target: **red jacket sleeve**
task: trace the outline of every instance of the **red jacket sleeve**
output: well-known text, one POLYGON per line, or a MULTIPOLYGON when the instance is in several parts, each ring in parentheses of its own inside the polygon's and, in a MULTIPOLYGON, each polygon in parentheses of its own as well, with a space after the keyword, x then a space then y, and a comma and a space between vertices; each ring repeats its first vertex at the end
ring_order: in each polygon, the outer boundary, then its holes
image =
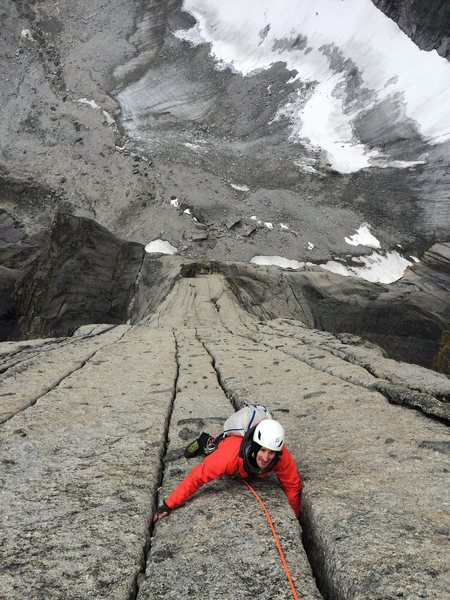
POLYGON ((286 447, 284 447, 279 461, 274 470, 287 497, 298 519, 300 516, 300 496, 302 488, 302 484, 300 476, 297 471, 294 459, 286 447))
POLYGON ((205 458, 202 463, 195 466, 189 474, 178 486, 166 500, 166 504, 172 509, 178 506, 184 502, 198 490, 203 485, 212 480, 217 479, 226 474, 233 475, 238 471, 238 453, 241 439, 231 436, 222 441, 214 452, 205 458))

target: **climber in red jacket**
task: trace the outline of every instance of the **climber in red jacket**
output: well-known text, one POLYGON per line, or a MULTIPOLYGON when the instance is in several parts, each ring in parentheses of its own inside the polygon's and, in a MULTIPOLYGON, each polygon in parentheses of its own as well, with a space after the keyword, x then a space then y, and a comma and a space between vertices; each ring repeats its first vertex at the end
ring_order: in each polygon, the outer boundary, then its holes
POLYGON ((157 510, 154 516, 154 521, 167 517, 173 509, 182 504, 202 486, 209 481, 228 475, 244 478, 251 476, 264 477, 269 473, 273 471, 276 475, 297 517, 300 518, 300 497, 302 484, 292 456, 284 445, 284 430, 280 423, 272 419, 265 419, 247 431, 243 437, 230 435, 222 440, 214 451, 205 458, 202 463, 194 467, 190 473, 178 486, 157 510))

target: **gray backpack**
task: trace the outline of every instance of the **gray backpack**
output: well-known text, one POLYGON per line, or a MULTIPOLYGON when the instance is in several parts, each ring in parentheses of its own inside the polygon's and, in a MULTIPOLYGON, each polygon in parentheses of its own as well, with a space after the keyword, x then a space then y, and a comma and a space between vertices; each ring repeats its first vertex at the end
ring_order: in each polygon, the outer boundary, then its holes
POLYGON ((250 428, 257 425, 260 422, 265 419, 271 419, 272 417, 269 411, 263 405, 245 405, 245 406, 233 414, 225 421, 224 426, 223 437, 234 435, 243 437, 250 428))

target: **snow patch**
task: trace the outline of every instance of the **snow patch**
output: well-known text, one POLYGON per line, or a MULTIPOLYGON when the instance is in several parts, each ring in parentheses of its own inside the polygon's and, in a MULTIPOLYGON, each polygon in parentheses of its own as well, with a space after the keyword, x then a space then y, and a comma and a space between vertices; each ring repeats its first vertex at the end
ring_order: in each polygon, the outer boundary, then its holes
POLYGON ((384 255, 375 252, 368 256, 359 257, 358 260, 365 264, 361 267, 349 266, 336 261, 328 261, 327 263, 319 265, 324 269, 334 273, 346 276, 355 276, 366 280, 370 282, 385 283, 391 283, 396 281, 402 277, 407 267, 414 264, 402 256, 395 250, 384 255))
POLYGON ((349 237, 345 237, 345 243, 355 246, 363 245, 364 246, 378 249, 381 247, 380 242, 371 234, 369 230, 369 226, 362 224, 355 235, 349 237))
POLYGON ((115 125, 115 121, 113 117, 105 110, 102 110, 102 113, 105 118, 107 125, 111 127, 111 126, 115 125))
POLYGON ((251 220, 256 221, 258 225, 264 225, 267 229, 272 230, 274 229, 274 226, 272 222, 264 222, 257 217, 257 216, 254 215, 250 217, 251 220))
MULTIPOLYGON (((351 276, 363 279, 370 282, 388 284, 396 281, 402 277, 406 269, 414 264, 395 251, 383 255, 375 252, 368 256, 359 257, 358 260, 365 265, 360 267, 347 265, 337 261, 328 261, 324 264, 316 265, 326 270, 342 276, 351 276)), ((275 266, 285 269, 298 269, 308 266, 315 266, 310 262, 302 262, 278 256, 258 255, 252 258, 250 262, 257 265, 264 266, 275 266)))
POLYGON ((194 46, 200 45, 204 43, 208 43, 202 32, 200 25, 197 22, 192 28, 185 30, 178 30, 173 33, 178 38, 188 42, 189 43, 194 46))
POLYGON ((298 269, 304 266, 305 263, 293 260, 278 256, 267 256, 259 255, 253 257, 250 262, 262 266, 276 266, 280 267, 284 269, 298 269))
POLYGON ((167 241, 159 239, 156 239, 149 243, 145 247, 145 251, 148 253, 160 253, 165 254, 172 255, 177 253, 177 248, 175 247, 167 241))
POLYGON ((387 168, 391 167, 392 168, 403 169, 412 168, 419 165, 427 164, 425 160, 409 161, 393 160, 395 161, 390 161, 378 164, 374 160, 372 165, 382 168, 387 168))
POLYGON ((184 142, 183 145, 188 148, 194 151, 199 152, 207 152, 207 148, 203 147, 198 144, 194 144, 189 142, 184 142))
POLYGON ((450 140, 450 104, 447 97, 450 86, 450 64, 435 51, 421 51, 395 23, 374 6, 371 0, 317 0, 311 2, 292 0, 229 0, 222 2, 207 0, 184 0, 183 8, 194 16, 197 22, 192 29, 175 31, 176 36, 195 45, 207 42, 219 69, 229 68, 245 76, 281 61, 296 74, 290 82, 300 81, 309 85, 308 95, 299 90, 284 107, 280 108, 275 118, 287 117, 291 124, 291 139, 324 151, 332 168, 347 174, 371 166, 393 166, 397 168, 408 168, 422 161, 391 161, 378 150, 370 148, 356 138, 355 122, 384 101, 400 102, 404 118, 416 123, 420 134, 432 145, 450 140), (358 73, 359 84, 350 93, 348 88, 349 68, 358 73), (295 44, 297 39, 305 39, 306 45, 295 44))
POLYGON ((100 110, 100 106, 96 104, 97 103, 93 100, 89 100, 85 98, 82 98, 77 100, 78 103, 81 104, 87 105, 96 110, 100 110))
POLYGON ((295 165, 296 166, 306 173, 315 174, 320 174, 320 172, 315 168, 312 165, 300 160, 297 159, 293 161, 295 165))
POLYGON ((230 184, 230 186, 234 189, 238 191, 246 192, 250 191, 250 188, 247 186, 246 185, 230 184))
POLYGON ((28 29, 23 29, 21 32, 20 36, 22 40, 31 41, 35 41, 30 30, 28 29))

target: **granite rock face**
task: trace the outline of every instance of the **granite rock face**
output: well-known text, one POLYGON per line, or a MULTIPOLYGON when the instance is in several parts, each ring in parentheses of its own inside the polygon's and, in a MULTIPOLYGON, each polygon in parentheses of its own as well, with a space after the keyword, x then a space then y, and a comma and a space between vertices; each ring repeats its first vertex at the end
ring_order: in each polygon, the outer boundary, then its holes
MULTIPOLYGON (((233 478, 225 478, 205 487, 183 507, 173 512, 169 518, 155 525, 144 579, 137 598, 143 600, 176 596, 180 598, 260 598, 266 600, 291 598, 290 588, 263 512, 257 501, 241 481, 233 478)), ((177 327, 173 330, 177 344, 177 358, 179 373, 170 424, 167 451, 164 460, 164 473, 160 499, 167 496, 199 459, 187 461, 182 453, 187 443, 205 430, 214 435, 221 432, 223 423, 235 408, 221 386, 209 353, 195 329, 177 327)), ((263 498, 276 525, 295 585, 305 599, 311 600, 320 598, 301 540, 301 530, 293 512, 275 480, 251 483, 263 498)), ((203 283, 196 287, 203 299, 203 283)), ((193 301, 201 306, 205 301, 193 301)), ((173 318, 178 312, 174 305, 173 318)), ((191 314, 192 326, 196 319, 191 314)))
POLYGON ((6 246, 13 244, 22 240, 28 236, 24 231, 20 224, 4 210, 0 208, 0 247, 6 246))
POLYGON ((36 368, 36 352, 27 347, 9 348, 16 365, 6 369, 3 381, 4 397, 13 398, 21 391, 23 398, 10 407, 8 417, 1 427, 1 551, 0 598, 17 598, 116 598, 125 600, 133 596, 148 544, 148 530, 154 496, 160 479, 159 457, 164 448, 166 424, 171 405, 176 371, 173 335, 142 330, 118 326, 109 332, 86 335, 36 348, 41 358, 40 370, 36 368), (61 370, 55 381, 56 367, 61 370))
POLYGON ((14 306, 13 297, 16 281, 21 272, 1 266, 0 269, 0 321, 1 339, 10 339, 15 336, 16 316, 14 306))
POLYGON ((297 271, 283 271, 277 268, 256 266, 248 263, 231 263, 146 254, 141 245, 120 240, 92 220, 60 214, 46 236, 41 235, 39 243, 17 244, 3 249, 0 253, 3 263, 0 282, 4 290, 2 309, 4 326, 3 339, 66 335, 78 327, 93 321, 110 323, 131 322, 136 323, 156 312, 159 305, 180 279, 215 273, 223 276, 242 309, 250 315, 261 320, 286 317, 297 319, 309 327, 331 332, 357 335, 382 347, 391 358, 411 362, 446 373, 450 372, 448 335, 450 319, 449 293, 450 289, 449 244, 437 244, 426 253, 423 262, 409 270, 400 281, 389 285, 371 283, 359 279, 337 275, 313 266, 297 271))
POLYGON ((247 311, 261 319, 277 317, 292 317, 311 327, 335 333, 352 333, 381 346, 391 358, 412 362, 449 373, 447 333, 449 329, 450 317, 449 293, 450 289, 449 248, 448 244, 435 245, 427 254, 425 264, 409 272, 398 282, 389 285, 377 284, 350 277, 344 277, 312 267, 297 272, 282 271, 268 267, 256 267, 244 264, 211 263, 210 269, 223 273, 236 296, 247 311))
POLYGON ((450 33, 449 29, 450 17, 450 8, 447 0, 430 0, 425 3, 418 0, 372 0, 375 5, 399 25, 402 30, 423 50, 436 50, 441 56, 450 59, 450 33))
POLYGON ((160 523, 150 524, 154 510, 198 461, 183 458, 183 447, 202 431, 218 434, 226 417, 245 402, 262 402, 285 425, 288 445, 304 479, 301 528, 275 478, 254 484, 269 510, 300 598, 312 599, 446 598, 450 592, 447 561, 450 518, 448 503, 448 414, 449 378, 429 370, 387 359, 380 349, 351 335, 337 336, 310 328, 292 318, 260 320, 245 310, 222 273, 196 274, 189 268, 190 277, 179 277, 155 310, 133 326, 84 326, 72 337, 0 344, 3 422, 0 426, 0 477, 1 545, 0 597, 15 600, 27 598, 140 600, 196 597, 286 599, 293 597, 264 514, 250 491, 238 480, 228 477, 207 485, 160 523), (411 399, 421 395, 440 412, 439 419, 413 402, 393 405, 392 389, 411 399))
MULTIPOLYGON (((341 278, 317 273, 287 275, 292 288, 307 300, 307 304, 314 317, 313 326, 317 328, 335 333, 353 333, 382 347, 391 358, 412 362, 431 368, 439 364, 438 358, 448 345, 444 335, 450 324, 449 287, 424 291, 420 286, 404 284, 401 280, 388 286, 380 284, 372 284, 355 279, 343 282, 341 278)), ((444 372, 449 373, 449 365, 443 365, 441 361, 444 372)))
POLYGON ((368 391, 341 378, 338 365, 318 348, 313 353, 310 345, 299 343, 291 323, 285 322, 283 340, 276 337, 281 325, 269 324, 263 335, 259 332, 252 334, 251 341, 238 337, 205 335, 204 341, 212 355, 224 386, 241 402, 256 398, 270 405, 276 416, 286 425, 291 442, 301 463, 306 484, 303 499, 305 544, 324 598, 443 597, 448 593, 449 579, 441 549, 447 544, 447 503, 440 494, 448 473, 445 466, 448 431, 444 425, 430 421, 419 414, 390 405, 376 392, 368 391), (260 368, 271 376, 258 380, 247 376, 260 368), (437 551, 433 558, 426 556, 425 548, 429 542, 437 551), (292 361, 291 343, 296 345, 295 357, 292 361), (271 351, 266 344, 268 333, 271 337, 271 351), (437 444, 424 440, 435 435, 437 444))
MULTIPOLYGON (((204 598, 253 598, 287 600, 292 595, 265 517, 254 497, 241 481, 229 477, 206 485, 167 519, 152 525, 153 512, 199 459, 185 460, 182 448, 201 432, 218 433, 229 414, 247 402, 264 403, 285 426, 288 445, 303 477, 302 517, 299 525, 275 477, 254 483, 270 512, 300 598, 315 600, 443 599, 450 597, 448 564, 450 523, 449 490, 450 355, 449 300, 448 188, 449 143, 431 143, 406 111, 401 92, 383 100, 371 95, 355 57, 332 45, 322 51, 340 82, 330 96, 350 109, 367 108, 351 124, 356 143, 382 154, 380 165, 342 173, 334 169, 327 154, 291 140, 288 119, 273 118, 295 93, 306 105, 317 83, 295 78, 282 62, 246 77, 229 69, 218 70, 207 44, 193 47, 173 33, 191 27, 196 20, 172 0, 59 0, 1 2, 2 28, 0 50, 3 57, 0 138, 0 600, 158 600, 204 598), (395 285, 377 285, 325 272, 314 266, 290 272, 241 262, 266 252, 319 263, 335 255, 356 258, 372 251, 351 246, 343 239, 367 220, 385 249, 401 247, 422 259, 395 285), (167 257, 145 254, 143 243, 162 237, 178 246, 181 256, 167 257)), ((449 57, 448 1, 373 0, 421 48, 449 57)), ((293 45, 304 49, 308 41, 299 35, 293 45)))
POLYGON ((16 283, 15 294, 15 308, 17 316, 17 327, 22 337, 33 337, 57 335, 66 335, 82 325, 94 322, 122 323, 126 321, 128 306, 131 300, 144 252, 142 245, 119 240, 104 228, 87 219, 61 214, 55 218, 53 226, 36 253, 33 262, 16 283))
POLYGON ((16 308, 14 294, 17 281, 34 257, 43 234, 39 234, 30 237, 25 234, 21 225, 6 212, 0 209, 0 335, 0 340, 13 339, 18 336, 16 308))

